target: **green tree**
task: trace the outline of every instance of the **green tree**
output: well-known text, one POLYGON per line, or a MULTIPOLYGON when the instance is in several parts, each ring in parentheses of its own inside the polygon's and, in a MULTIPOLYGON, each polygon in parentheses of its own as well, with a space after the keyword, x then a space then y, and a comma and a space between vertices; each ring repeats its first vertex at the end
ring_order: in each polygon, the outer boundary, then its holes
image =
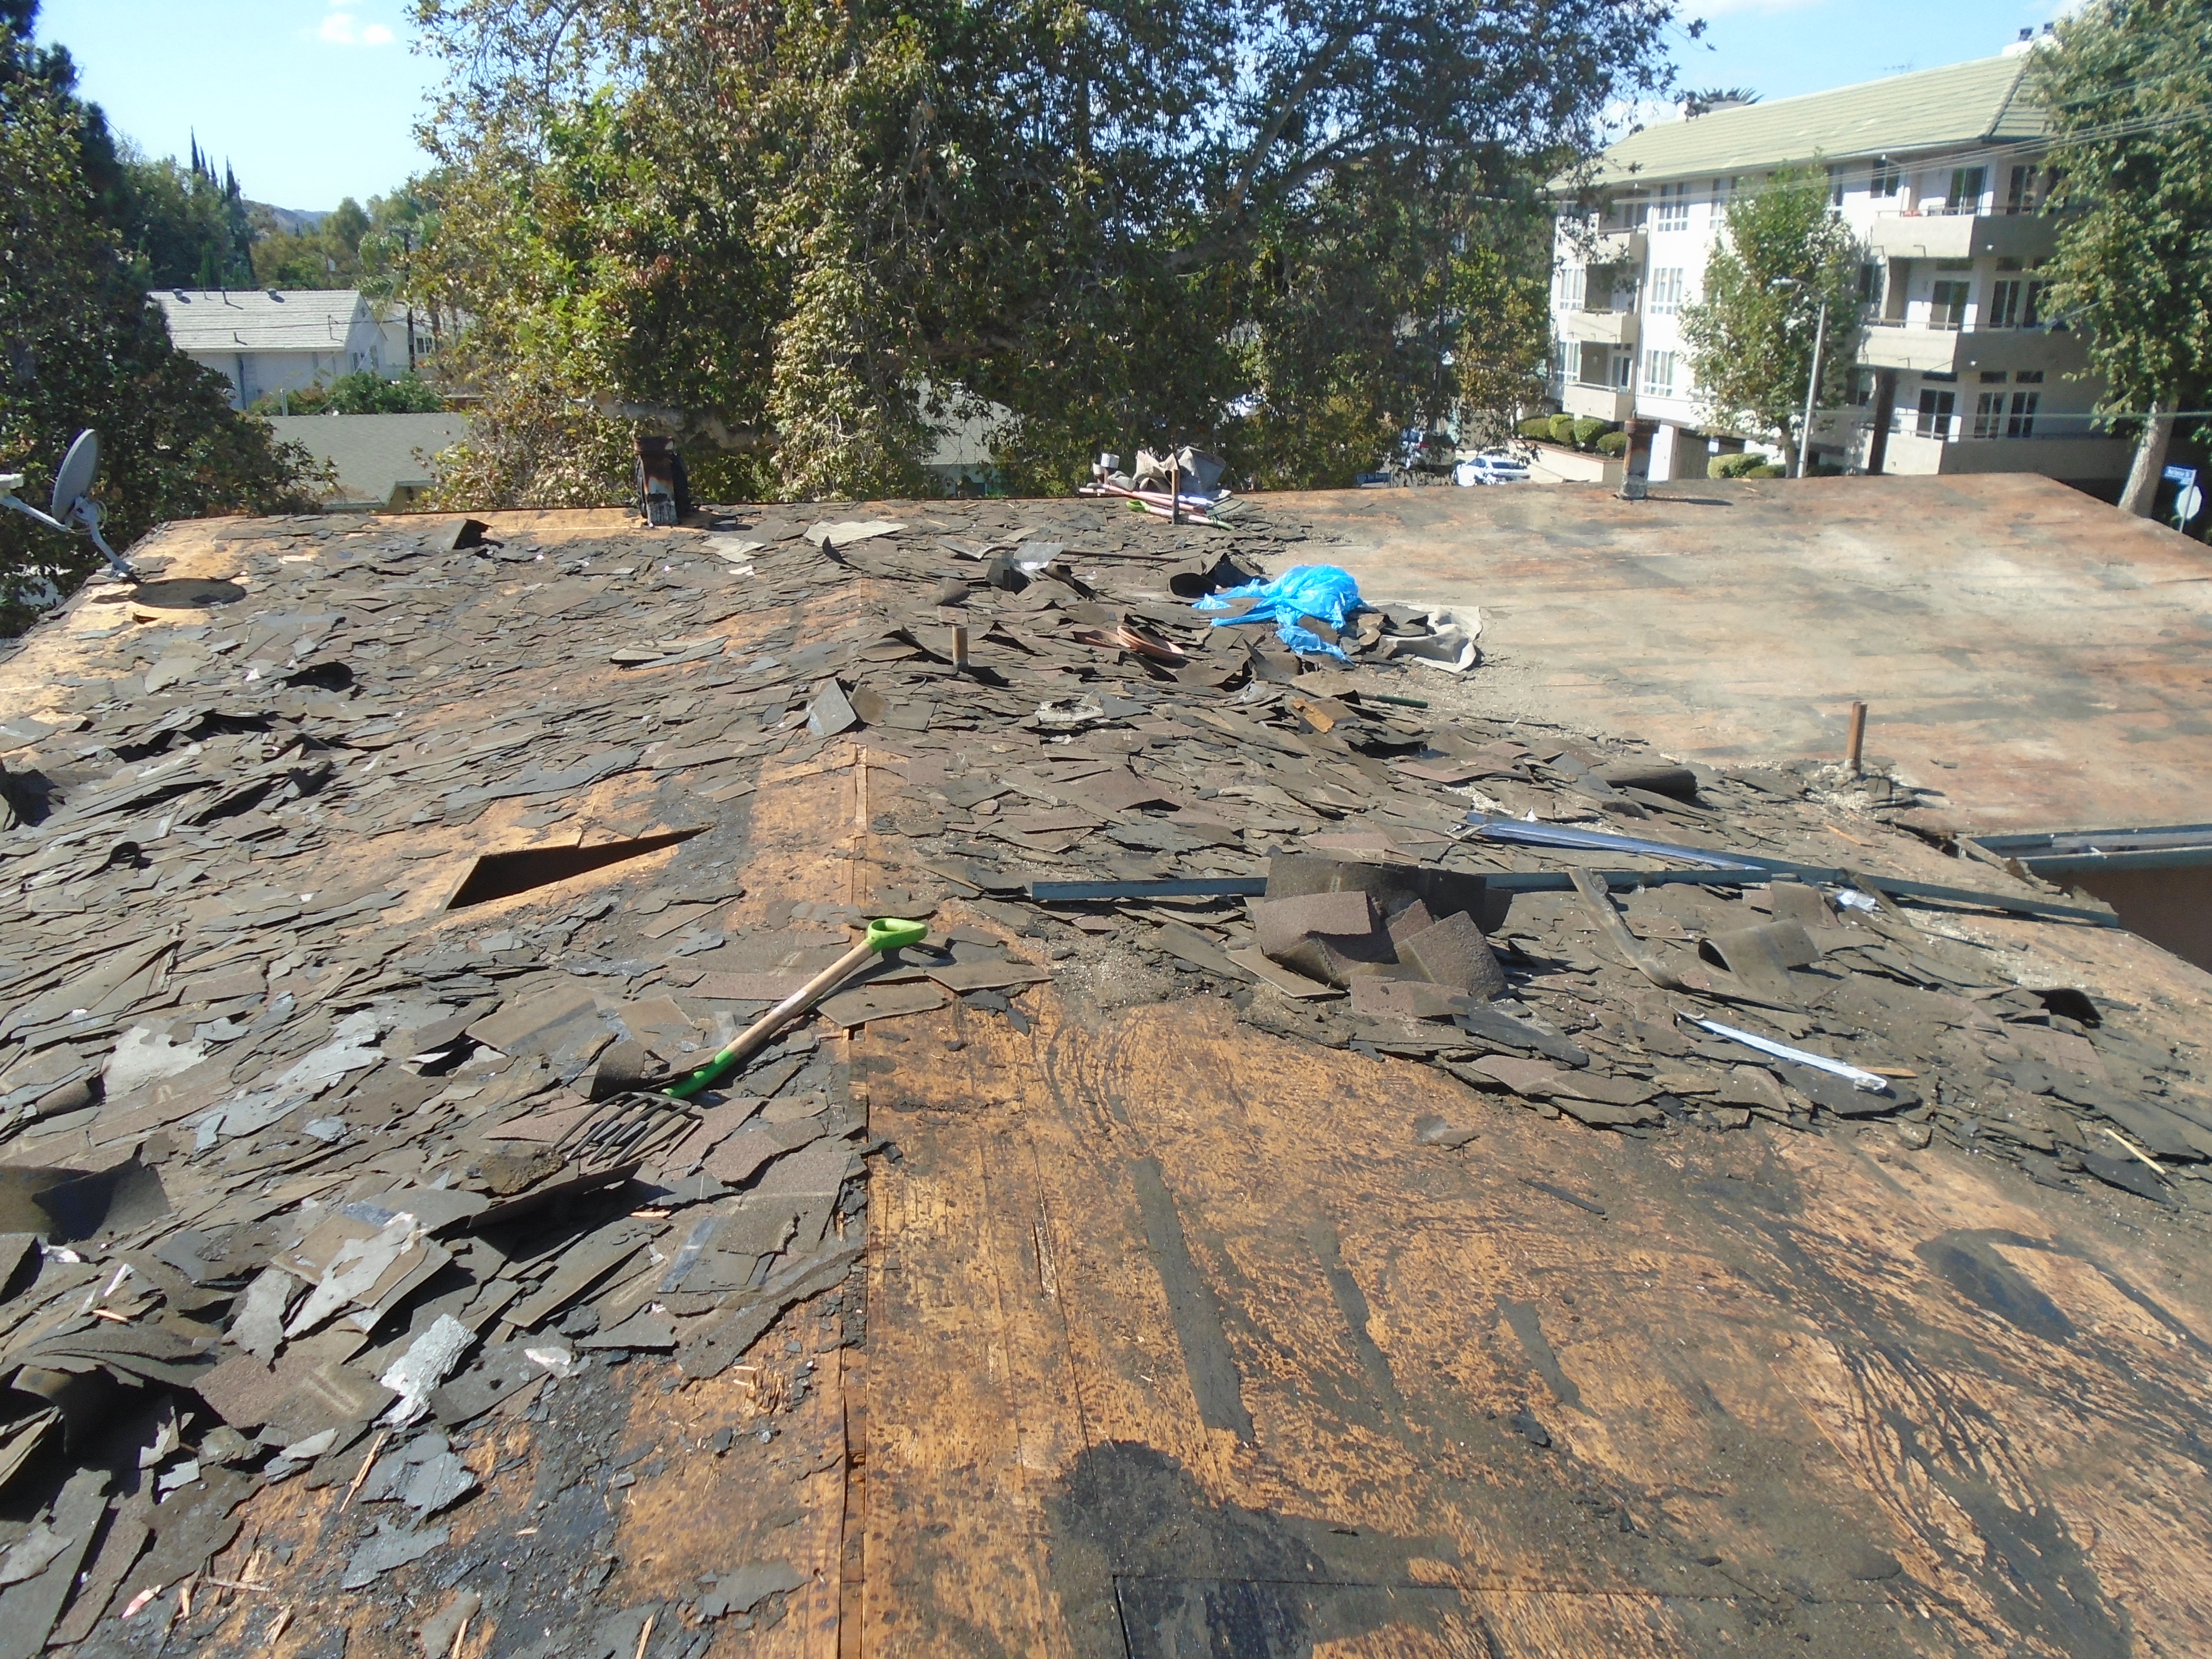
POLYGON ((679 431, 700 491, 816 496, 917 489, 931 429, 922 388, 947 387, 1012 411, 994 441, 1017 488, 1066 488, 1095 453, 1186 436, 1212 440, 1239 473, 1279 482, 1346 482, 1406 425, 1455 401, 1453 265, 1480 228, 1468 204, 1513 195, 1565 153, 1594 149, 1607 106, 1661 87, 1665 0, 1322 0, 1293 9, 1245 0, 1157 0, 1071 7, 1054 0, 920 0, 896 9, 667 0, 423 0, 417 12, 451 70, 430 143, 443 167, 436 232, 410 261, 409 295, 471 325, 443 361, 482 401, 455 488, 516 502, 611 499, 625 490, 632 416, 679 431))
POLYGON ((264 393, 252 404, 251 413, 263 416, 280 415, 416 413, 439 412, 446 404, 436 388, 412 371, 388 380, 367 369, 342 374, 330 383, 280 393, 264 393))
POLYGON ((410 185, 384 196, 372 197, 366 209, 349 197, 312 228, 285 228, 270 210, 258 209, 251 255, 254 282, 259 286, 281 289, 319 289, 357 288, 374 300, 390 300, 401 287, 404 268, 435 222, 427 186, 410 185))
MULTIPOLYGON (((70 439, 84 426, 100 431, 103 459, 98 495, 108 512, 108 538, 121 548, 161 520, 225 513, 308 508, 299 486, 313 465, 303 449, 273 444, 268 427, 228 409, 227 382, 173 349, 162 319, 137 278, 116 227, 100 218, 102 198, 87 173, 82 137, 88 118, 63 64, 27 46, 31 7, 17 0, 0 27, 0 470, 27 473, 26 498, 39 501, 70 439)), ((0 519, 0 631, 16 632, 30 617, 21 595, 40 568, 57 568, 74 579, 98 562, 82 539, 65 539, 13 514, 0 519)))
POLYGON ((1453 275, 1453 301, 1461 318, 1453 345, 1463 446, 1503 442, 1516 433, 1523 411, 1540 401, 1544 394, 1546 362, 1550 343, 1549 284, 1540 273, 1548 262, 1550 215, 1530 215, 1544 239, 1534 247, 1512 244, 1473 247, 1457 261, 1453 275))
POLYGON ((1850 231, 1830 209, 1824 175, 1814 168, 1779 172, 1729 203, 1722 240, 1707 262, 1701 299, 1683 306, 1680 319, 1699 401, 1711 418, 1748 436, 1779 443, 1793 472, 1804 435, 1801 430, 1815 341, 1818 307, 1826 299, 1827 314, 1818 405, 1832 408, 1844 400, 1852 372, 1850 343, 1858 328, 1861 251, 1850 231))
MULTIPOLYGON (((2090 364, 2106 386, 2100 409, 2115 417, 2142 416, 2140 441, 2121 505, 2138 515, 2149 514, 2178 409, 2202 406, 2212 386, 2212 127, 2203 113, 2212 100, 2212 0, 2097 0, 2058 26, 2056 47, 2038 52, 2030 70, 2032 91, 2049 112, 2056 143, 2050 158, 2061 179, 2051 204, 2064 210, 2051 275, 2053 307, 2086 332, 2090 364)), ((2212 441, 2212 422, 2198 427, 2199 441, 2212 441)))
POLYGON ((106 216, 118 230, 143 283, 150 287, 240 288, 255 284, 251 251, 253 234, 234 178, 220 180, 194 141, 189 163, 146 158, 127 144, 119 147, 121 179, 116 209, 106 216))

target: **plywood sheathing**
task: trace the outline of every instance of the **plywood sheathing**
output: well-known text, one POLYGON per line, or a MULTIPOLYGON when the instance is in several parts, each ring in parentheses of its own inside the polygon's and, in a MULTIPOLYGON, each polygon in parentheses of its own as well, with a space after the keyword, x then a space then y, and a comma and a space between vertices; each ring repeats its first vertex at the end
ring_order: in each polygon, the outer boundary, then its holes
POLYGON ((2203 664, 2212 612, 2204 544, 2039 476, 2006 474, 1777 481, 1674 480, 1632 503, 1596 485, 1321 492, 1282 496, 1283 507, 1344 540, 1333 558, 1405 599, 1484 609, 1486 646, 1502 667, 1493 706, 1597 732, 1635 732, 1671 753, 1717 766, 1778 753, 1843 757, 1851 702, 1871 704, 1866 749, 1910 783, 1946 792, 1942 809, 1985 831, 2201 823, 2207 816, 2202 781, 2212 757, 2203 664))
MULTIPOLYGON (((872 1139, 866 1358, 839 1346, 862 1322, 801 1307, 737 1371, 686 1384, 651 1356, 560 1386, 544 1421, 486 1431, 467 1455, 488 1489, 453 1512, 450 1544, 364 1595, 322 1582, 360 1524, 341 1467, 252 1498, 239 1536, 293 1550, 189 1635, 253 1644, 285 1605, 284 1659, 342 1625, 359 1653, 400 1655, 452 1576, 498 1559, 589 1586, 552 1626, 562 1640, 656 1617, 651 1652, 1151 1652, 1218 1612, 1274 1620, 1272 1652, 2128 1652, 2141 1632, 2201 1644, 2203 1501, 2186 1476, 2203 1407, 2201 1182, 2175 1170, 2178 1212, 2075 1177, 2074 1191, 2032 1184, 2016 1164, 1936 1145, 1911 1152, 1893 1123, 1681 1127, 1634 1141, 1474 1093, 1435 1067, 1277 1035, 1238 1015, 1248 988, 1147 946, 1157 908, 1123 914, 1096 951, 1035 906, 949 897, 933 920, 1056 976, 1016 999, 1020 1022, 971 1000, 825 1037, 872 1139), (757 1558, 802 1563, 808 1576, 772 1629, 684 1622, 699 1575, 757 1558), (1475 1133, 1456 1150, 1421 1142, 1413 1125, 1433 1115, 1475 1133), (799 1411, 750 1414, 814 1363, 799 1411), (578 1532, 548 1540, 539 1498, 578 1532)), ((679 848, 459 915, 439 908, 478 851, 714 822, 745 852, 745 894, 717 907, 716 927, 769 929, 798 904, 873 908, 884 892, 948 889, 910 739, 874 727, 817 743, 790 731, 738 766, 754 792, 705 805, 690 781, 623 775, 589 787, 556 823, 497 801, 471 823, 405 825, 331 854, 404 896, 375 920, 422 948, 518 926, 598 894, 632 902, 696 854, 679 848)), ((2022 983, 2074 985, 2193 1066, 2204 977, 2125 934, 1924 910, 1904 927, 1960 934, 2022 983)), ((823 639, 867 605, 908 611, 916 539, 823 576, 835 588, 726 625, 732 653, 767 636, 823 639)), ((1531 1006, 1601 1007, 1625 973, 1565 907, 1534 907, 1512 973, 1531 1006)), ((1814 802, 1759 816, 1721 779, 1708 805, 1907 878, 2003 884, 1862 818, 1831 825, 1814 802)), ((581 654, 510 666, 517 695, 573 696, 681 671, 586 665, 581 654)), ((925 509, 975 541, 1055 515, 1071 539, 1120 526, 1066 503, 925 509)), ((1161 718, 1215 701, 1158 688, 1146 767, 1172 769, 1200 738, 1161 718)), ((470 1659, 526 1651, 542 1637, 513 1607, 471 1627, 470 1659)), ((1436 730, 1480 723, 1444 680, 1389 683, 1433 697, 1436 730)), ((1355 777, 1401 809, 1446 806, 1373 763, 1355 777)), ((1532 767, 1493 787, 1567 801, 1559 775, 1532 767)), ((1188 531, 1140 556, 1160 563, 1208 544, 1188 531)), ((1279 715, 1249 741, 1304 752, 1279 715)), ((116 636, 73 647, 105 675, 116 636)))

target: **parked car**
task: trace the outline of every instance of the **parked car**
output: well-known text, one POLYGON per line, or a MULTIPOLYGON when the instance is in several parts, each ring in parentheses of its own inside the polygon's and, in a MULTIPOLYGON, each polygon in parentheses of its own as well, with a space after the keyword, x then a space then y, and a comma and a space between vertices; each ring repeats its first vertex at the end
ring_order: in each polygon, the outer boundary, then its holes
POLYGON ((1445 473, 1452 470, 1454 448, 1451 437, 1448 433, 1407 428, 1401 432, 1399 465, 1407 471, 1445 473))
POLYGON ((1458 461, 1453 470, 1454 482, 1463 488, 1528 482, 1530 476, 1528 464, 1505 450, 1487 450, 1458 461))

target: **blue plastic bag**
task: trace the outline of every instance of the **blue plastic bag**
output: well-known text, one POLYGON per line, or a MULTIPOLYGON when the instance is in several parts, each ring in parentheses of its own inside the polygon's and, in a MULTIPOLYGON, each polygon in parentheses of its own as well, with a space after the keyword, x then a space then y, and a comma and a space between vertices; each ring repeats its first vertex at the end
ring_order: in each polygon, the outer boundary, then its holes
POLYGON ((1237 616, 1214 618, 1213 627, 1273 621, 1279 638, 1292 650, 1302 654, 1327 654, 1348 662, 1349 656, 1340 646, 1328 642, 1300 623, 1300 617, 1315 617, 1341 632, 1351 616, 1364 607, 1353 576, 1338 567, 1300 566, 1285 571, 1270 581, 1251 583, 1201 599, 1192 608, 1200 611, 1224 610, 1232 599, 1252 598, 1258 602, 1237 616))

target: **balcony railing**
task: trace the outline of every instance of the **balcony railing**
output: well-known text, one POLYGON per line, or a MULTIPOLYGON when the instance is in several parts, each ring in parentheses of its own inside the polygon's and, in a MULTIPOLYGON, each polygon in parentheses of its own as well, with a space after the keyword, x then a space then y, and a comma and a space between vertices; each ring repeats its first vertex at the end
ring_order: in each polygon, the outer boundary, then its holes
POLYGON ((1950 333, 2002 333, 2010 335, 2030 333, 2070 333, 2070 326, 2062 319, 2042 319, 2031 323, 1997 324, 1983 321, 1959 322, 1935 319, 1867 319, 1863 325, 1870 329, 1911 330, 1950 333))
POLYGON ((1947 200, 1923 204, 1913 208, 1887 210, 1881 216, 1905 218, 1923 217, 1966 217, 1969 216, 2011 217, 2058 216, 2037 205, 2026 203, 1994 204, 1984 210, 1978 201, 1954 203, 1947 200))
MULTIPOLYGON (((2033 413, 2021 416, 2005 412, 1993 417, 1990 425, 1977 428, 1980 417, 1972 410, 1930 418, 1926 425, 1919 410, 1901 406, 1895 410, 1888 428, 1892 434, 1915 436, 1943 442, 2064 441, 2075 442, 2086 438, 2119 440, 2093 415, 2033 413)), ((1874 424, 1871 414, 1863 410, 1833 411, 1848 416, 1854 429, 1872 431, 1874 424)), ((1816 420, 1832 413, 1823 410, 1816 420)))

